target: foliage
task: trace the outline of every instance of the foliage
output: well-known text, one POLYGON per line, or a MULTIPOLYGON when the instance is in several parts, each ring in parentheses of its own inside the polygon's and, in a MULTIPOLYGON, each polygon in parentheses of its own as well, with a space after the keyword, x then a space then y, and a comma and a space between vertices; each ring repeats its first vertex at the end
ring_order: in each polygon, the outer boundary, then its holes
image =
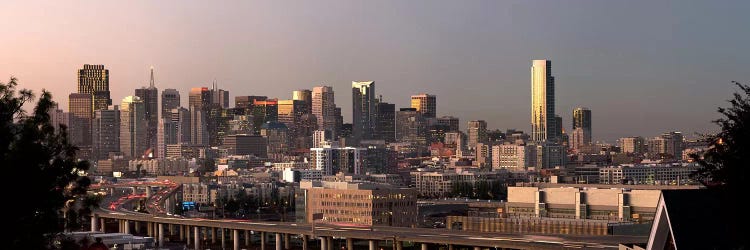
POLYGON ((3 245, 9 249, 42 249, 52 247, 51 240, 60 232, 75 225, 74 215, 83 215, 87 211, 75 211, 82 206, 76 206, 76 202, 82 199, 91 181, 86 177, 78 175, 79 171, 86 171, 89 167, 87 162, 77 160, 76 155, 77 148, 70 144, 65 127, 56 132, 48 111, 55 106, 50 93, 44 90, 32 113, 27 115, 22 106, 34 100, 32 92, 28 90, 17 91, 17 79, 11 78, 7 84, 0 83, 0 164, 6 172, 6 176, 21 178, 23 186, 13 186, 6 181, 4 185, 13 206, 6 206, 9 222, 13 227, 8 234, 9 242, 3 245))
POLYGON ((709 148, 701 154, 693 154, 692 157, 702 168, 694 175, 697 179, 710 188, 726 189, 731 190, 741 190, 741 186, 748 182, 748 164, 750 164, 750 86, 745 85, 737 82, 733 82, 742 90, 738 93, 734 93, 733 99, 729 100, 731 107, 725 108, 719 108, 718 111, 724 117, 713 121, 722 128, 718 134, 706 136, 706 138, 709 142, 709 148))

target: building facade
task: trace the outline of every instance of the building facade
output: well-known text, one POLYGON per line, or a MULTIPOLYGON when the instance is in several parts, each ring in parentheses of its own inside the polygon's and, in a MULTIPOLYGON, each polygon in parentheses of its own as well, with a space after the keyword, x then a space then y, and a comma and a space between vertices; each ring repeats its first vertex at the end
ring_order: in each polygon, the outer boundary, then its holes
POLYGON ((353 129, 353 136, 356 141, 373 139, 375 136, 375 130, 377 122, 375 86, 374 81, 359 82, 356 81, 352 82, 353 114, 353 123, 352 121, 353 129))
POLYGON ((532 129, 531 136, 533 141, 538 142, 545 142, 549 141, 554 142, 557 137, 555 133, 556 128, 555 121, 555 79, 551 73, 551 61, 547 60, 533 60, 531 70, 531 125, 532 129))
POLYGON ((130 158, 139 158, 143 156, 148 148, 147 133, 146 127, 147 125, 147 121, 145 111, 145 104, 138 96, 129 96, 122 99, 120 114, 120 149, 125 157, 130 158))
POLYGON ((85 64, 82 69, 78 69, 78 93, 84 94, 88 94, 92 96, 92 105, 91 112, 93 116, 93 110, 105 110, 113 103, 110 97, 109 82, 109 70, 104 67, 104 65, 93 65, 85 64))
POLYGON ((436 96, 428 94, 419 94, 417 95, 411 95, 411 108, 415 108, 418 112, 422 113, 423 117, 428 118, 436 118, 436 96))

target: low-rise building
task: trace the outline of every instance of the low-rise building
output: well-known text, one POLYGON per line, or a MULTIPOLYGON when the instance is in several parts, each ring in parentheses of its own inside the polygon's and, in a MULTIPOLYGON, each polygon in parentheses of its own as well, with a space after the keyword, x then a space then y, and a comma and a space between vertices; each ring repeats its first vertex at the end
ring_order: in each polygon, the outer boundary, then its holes
POLYGON ((326 182, 304 181, 299 185, 303 191, 304 199, 296 205, 306 206, 304 214, 298 214, 298 218, 307 222, 312 222, 313 214, 322 214, 322 223, 334 223, 387 226, 410 227, 415 225, 417 216, 416 193, 412 188, 397 188, 389 185, 361 182, 326 182))
POLYGON ((623 183, 638 184, 678 184, 694 183, 690 175, 699 169, 698 165, 691 163, 692 164, 674 165, 663 164, 657 165, 626 165, 602 168, 599 171, 599 180, 601 184, 619 184, 623 183))

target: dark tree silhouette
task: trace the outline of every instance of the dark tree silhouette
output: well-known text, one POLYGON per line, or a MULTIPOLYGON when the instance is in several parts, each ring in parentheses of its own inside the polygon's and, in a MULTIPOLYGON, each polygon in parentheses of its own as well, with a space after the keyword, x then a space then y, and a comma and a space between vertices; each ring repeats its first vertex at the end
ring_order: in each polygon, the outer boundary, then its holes
POLYGON ((701 154, 693 154, 692 157, 702 168, 694 175, 697 179, 709 188, 732 190, 739 191, 743 185, 748 184, 748 169, 750 166, 750 86, 733 81, 742 91, 734 93, 733 99, 729 100, 731 107, 725 108, 719 108, 718 112, 722 114, 723 118, 713 121, 721 127, 721 131, 715 135, 705 136, 709 143, 709 148, 701 154))
POLYGON ((78 172, 88 170, 88 162, 77 160, 76 155, 77 148, 71 145, 64 127, 56 133, 48 112, 55 105, 49 92, 43 91, 32 113, 28 114, 23 110, 23 106, 34 99, 32 92, 28 90, 15 90, 18 84, 14 77, 6 84, 0 82, 0 166, 5 172, 6 180, 3 185, 7 195, 5 217, 9 220, 8 241, 3 248, 12 249, 39 249, 54 248, 50 241, 67 227, 71 220, 70 216, 81 213, 72 211, 82 206, 76 206, 76 201, 83 198, 90 182, 86 176, 79 176, 78 172), (17 178, 21 186, 14 186, 6 178, 17 178))

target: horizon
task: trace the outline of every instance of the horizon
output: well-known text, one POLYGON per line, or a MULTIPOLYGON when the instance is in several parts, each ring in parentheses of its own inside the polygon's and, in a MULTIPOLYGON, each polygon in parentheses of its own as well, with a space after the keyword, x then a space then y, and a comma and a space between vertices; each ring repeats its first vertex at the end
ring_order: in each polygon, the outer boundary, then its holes
POLYGON ((351 80, 375 81, 377 94, 398 108, 409 107, 409 96, 424 93, 437 95, 437 116, 458 116, 462 130, 470 120, 486 120, 490 129, 516 129, 530 133, 530 87, 529 70, 533 59, 551 59, 557 102, 557 115, 562 117, 565 130, 569 132, 573 108, 588 107, 592 111, 593 140, 614 143, 619 137, 634 136, 652 137, 668 131, 681 131, 687 138, 719 129, 711 121, 719 117, 717 107, 725 107, 735 88, 732 79, 747 84, 750 52, 744 47, 750 40, 750 32, 740 32, 747 21, 738 5, 750 5, 741 1, 681 3, 635 1, 631 3, 579 1, 560 3, 538 1, 510 2, 481 1, 468 3, 438 2, 333 2, 289 4, 270 2, 239 3, 219 6, 201 2, 140 2, 75 4, 48 2, 40 8, 29 2, 0 3, 0 13, 10 20, 31 20, 4 28, 8 37, 0 48, 0 82, 7 82, 12 75, 19 79, 19 88, 29 88, 38 96, 42 88, 49 90, 62 109, 67 111, 67 95, 76 91, 76 70, 87 64, 103 64, 109 70, 113 105, 117 105, 137 88, 148 86, 150 65, 155 67, 155 86, 161 91, 168 88, 178 89, 185 107, 189 88, 209 86, 216 78, 219 88, 229 90, 231 103, 237 95, 264 95, 270 98, 291 99, 291 91, 325 85, 335 87, 337 107, 341 107, 345 122, 351 122, 351 80))

